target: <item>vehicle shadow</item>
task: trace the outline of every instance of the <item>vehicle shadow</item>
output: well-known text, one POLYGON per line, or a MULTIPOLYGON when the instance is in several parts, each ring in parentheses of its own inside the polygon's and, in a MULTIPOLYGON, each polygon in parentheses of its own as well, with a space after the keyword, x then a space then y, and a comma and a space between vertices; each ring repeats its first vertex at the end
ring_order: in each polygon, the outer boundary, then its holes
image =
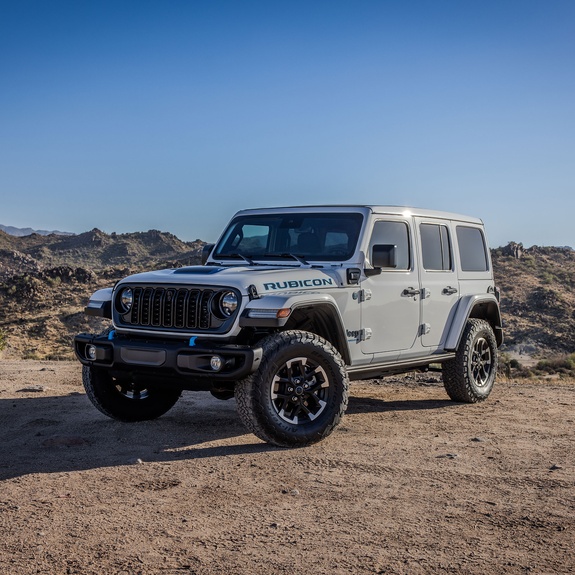
MULTIPOLYGON (((274 451, 280 449, 264 443, 245 429, 237 416, 235 400, 219 401, 206 392, 185 393, 173 409, 162 417, 152 421, 133 423, 123 423, 108 418, 95 409, 84 393, 74 392, 69 395, 0 399, 0 481, 36 473, 57 473, 135 464, 139 462, 166 462, 274 451)), ((412 400, 389 401, 351 396, 347 413, 352 414, 414 410, 440 409, 457 404, 447 400, 412 400)))
POLYGON ((185 393, 173 409, 162 417, 151 421, 132 423, 123 423, 108 418, 95 409, 83 393, 75 392, 66 396, 33 397, 9 399, 0 399, 0 480, 38 473, 51 473, 75 471, 145 462, 158 462, 268 451, 277 449, 262 442, 244 428, 235 410, 235 401, 218 401, 207 392, 185 393))
POLYGON ((442 409, 454 406, 458 404, 448 399, 426 399, 404 400, 391 400, 393 401, 379 399, 350 396, 349 403, 346 413, 351 414, 376 413, 402 411, 420 411, 436 409, 442 409))

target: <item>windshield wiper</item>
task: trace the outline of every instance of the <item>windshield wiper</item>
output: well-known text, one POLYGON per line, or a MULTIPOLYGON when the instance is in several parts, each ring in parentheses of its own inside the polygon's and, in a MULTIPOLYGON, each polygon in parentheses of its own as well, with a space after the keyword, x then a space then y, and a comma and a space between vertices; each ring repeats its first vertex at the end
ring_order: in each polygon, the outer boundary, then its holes
POLYGON ((254 266, 255 264, 251 257, 240 253, 232 253, 227 256, 235 258, 241 258, 251 266, 254 266))
POLYGON ((280 254, 266 254, 266 257, 277 258, 285 259, 286 258, 291 258, 297 261, 303 265, 311 265, 304 258, 295 254, 291 253, 282 253, 280 254))

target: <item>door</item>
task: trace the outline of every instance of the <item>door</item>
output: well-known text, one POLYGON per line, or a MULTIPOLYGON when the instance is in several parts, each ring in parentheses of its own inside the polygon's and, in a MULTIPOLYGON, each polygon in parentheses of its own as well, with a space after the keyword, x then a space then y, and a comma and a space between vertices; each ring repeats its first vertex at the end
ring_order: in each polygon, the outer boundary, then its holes
POLYGON ((395 268, 383 268, 380 274, 369 276, 361 283, 362 307, 362 327, 365 335, 361 347, 363 354, 383 354, 411 349, 417 339, 420 320, 420 298, 419 277, 413 259, 413 241, 411 228, 408 222, 400 218, 387 217, 375 222, 368 250, 368 257, 371 258, 373 245, 395 245, 395 268))
POLYGON ((459 286, 453 254, 453 244, 449 222, 441 222, 416 218, 416 225, 419 236, 420 251, 419 262, 421 282, 422 319, 421 332, 421 339, 423 347, 441 348, 444 344, 451 321, 459 299, 459 286))

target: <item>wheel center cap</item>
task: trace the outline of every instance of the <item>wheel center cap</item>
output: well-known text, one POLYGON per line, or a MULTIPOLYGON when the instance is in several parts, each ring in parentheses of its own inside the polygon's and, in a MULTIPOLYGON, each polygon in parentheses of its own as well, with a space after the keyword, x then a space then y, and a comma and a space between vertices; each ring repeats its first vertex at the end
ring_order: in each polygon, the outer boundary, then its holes
POLYGON ((296 396, 297 395, 302 395, 304 390, 304 388, 300 385, 298 385, 295 389, 296 396))

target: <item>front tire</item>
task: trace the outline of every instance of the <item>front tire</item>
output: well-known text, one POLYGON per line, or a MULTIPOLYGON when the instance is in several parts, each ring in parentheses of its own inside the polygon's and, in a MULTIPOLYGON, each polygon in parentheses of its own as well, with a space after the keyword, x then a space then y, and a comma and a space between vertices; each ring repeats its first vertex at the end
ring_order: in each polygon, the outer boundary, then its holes
POLYGON ((83 366, 83 383, 87 396, 97 409, 109 417, 120 421, 131 422, 150 420, 159 417, 167 412, 177 402, 182 392, 177 389, 162 389, 155 387, 146 387, 127 380, 116 379, 105 369, 87 366, 83 366))
POLYGON ((337 350, 326 340, 312 333, 294 330, 278 333, 267 337, 261 343, 263 350, 262 361, 257 371, 236 384, 235 392, 239 416, 246 427, 259 438, 271 444, 282 447, 301 447, 313 444, 328 436, 338 424, 347 407, 349 381, 343 360, 337 350))
POLYGON ((496 376, 498 363, 496 339, 491 326, 487 321, 475 318, 470 318, 467 323, 455 358, 443 363, 443 380, 445 389, 452 400, 467 403, 474 403, 487 399, 493 387, 496 376))

